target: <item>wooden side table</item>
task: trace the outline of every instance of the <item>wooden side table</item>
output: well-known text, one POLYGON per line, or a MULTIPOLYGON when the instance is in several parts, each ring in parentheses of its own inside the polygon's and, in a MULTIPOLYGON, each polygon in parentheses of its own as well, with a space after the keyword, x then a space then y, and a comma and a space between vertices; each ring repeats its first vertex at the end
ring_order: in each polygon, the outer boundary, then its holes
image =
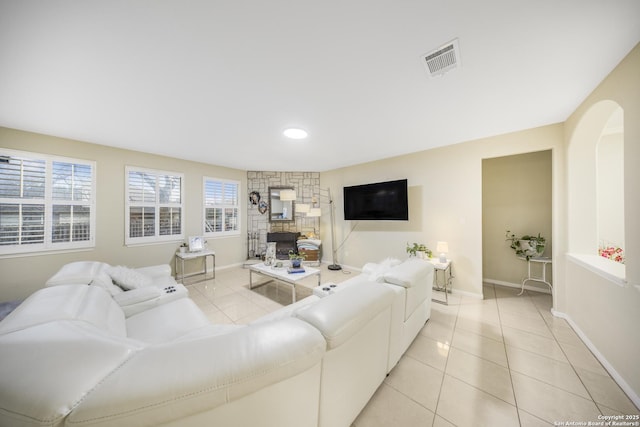
POLYGON ((440 291, 444 291, 445 295, 445 301, 440 300, 432 298, 432 301, 441 304, 448 305, 448 293, 450 293, 452 288, 452 281, 454 276, 452 274, 452 261, 448 259, 445 263, 441 263, 438 258, 428 258, 430 259, 425 259, 434 265, 434 283, 433 290, 440 291), (442 287, 438 279, 438 278, 441 273, 442 277, 442 287))

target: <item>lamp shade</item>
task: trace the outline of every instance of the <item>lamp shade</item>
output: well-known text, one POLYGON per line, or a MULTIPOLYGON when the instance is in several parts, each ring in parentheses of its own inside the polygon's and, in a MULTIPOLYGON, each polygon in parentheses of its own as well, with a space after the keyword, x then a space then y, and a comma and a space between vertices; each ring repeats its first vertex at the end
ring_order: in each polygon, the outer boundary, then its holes
POLYGON ((448 262, 447 261, 446 254, 448 251, 448 243, 446 242, 440 241, 438 242, 437 243, 436 250, 439 254, 439 262, 444 263, 448 262))
POLYGON ((283 201, 295 201, 296 199, 296 193, 294 190, 290 190, 282 189, 284 190, 280 190, 280 200, 283 201))
POLYGON ((307 214, 308 217, 320 217, 321 215, 321 208, 310 208, 308 213, 307 214))
POLYGON ((302 213, 308 213, 310 209, 310 205, 308 204, 298 203, 297 205, 296 203, 296 208, 297 212, 302 213))

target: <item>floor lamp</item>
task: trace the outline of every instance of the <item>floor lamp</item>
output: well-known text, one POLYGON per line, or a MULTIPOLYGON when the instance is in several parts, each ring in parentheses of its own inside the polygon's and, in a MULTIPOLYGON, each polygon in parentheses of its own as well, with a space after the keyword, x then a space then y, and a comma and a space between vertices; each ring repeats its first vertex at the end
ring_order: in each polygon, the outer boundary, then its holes
POLYGON ((330 211, 331 242, 332 246, 332 264, 328 266, 328 270, 341 270, 341 266, 337 264, 336 260, 337 258, 337 249, 335 243, 335 223, 334 204, 331 195, 330 187, 326 189, 320 189, 320 193, 317 202, 319 207, 310 208, 306 216, 313 217, 321 217, 321 204, 322 192, 325 191, 328 200, 330 211))

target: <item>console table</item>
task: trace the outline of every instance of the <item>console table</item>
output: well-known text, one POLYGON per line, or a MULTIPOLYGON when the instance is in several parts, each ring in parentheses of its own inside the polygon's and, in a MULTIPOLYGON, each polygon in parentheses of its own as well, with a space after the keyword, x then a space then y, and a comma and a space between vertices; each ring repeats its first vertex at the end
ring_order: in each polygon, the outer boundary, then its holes
POLYGON ((208 269, 207 268, 207 257, 212 257, 213 263, 213 274, 211 278, 215 280, 215 252, 212 250, 201 250, 203 251, 191 252, 177 252, 175 258, 175 276, 177 282, 183 281, 185 277, 189 277, 204 274, 204 278, 198 281, 207 280, 208 269), (198 259, 203 257, 204 265, 204 270, 199 272, 192 273, 188 275, 185 275, 185 268, 184 266, 185 260, 191 260, 198 259), (180 260, 181 267, 179 276, 178 269, 178 260, 180 260))
POLYGON ((546 280, 546 268, 547 264, 551 264, 553 260, 549 257, 532 257, 528 259, 522 256, 518 256, 518 258, 527 261, 528 271, 527 277, 523 279, 521 286, 521 291, 518 295, 522 295, 524 291, 524 286, 527 281, 537 281, 546 284, 552 291, 552 284, 546 280), (531 269, 531 263, 538 263, 542 265, 542 276, 532 276, 531 269))

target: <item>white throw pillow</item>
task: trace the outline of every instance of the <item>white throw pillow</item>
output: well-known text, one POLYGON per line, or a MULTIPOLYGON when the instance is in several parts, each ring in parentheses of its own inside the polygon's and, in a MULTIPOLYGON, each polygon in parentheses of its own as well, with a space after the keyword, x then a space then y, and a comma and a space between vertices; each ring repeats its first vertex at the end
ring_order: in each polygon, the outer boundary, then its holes
POLYGON ((150 277, 130 268, 122 266, 114 266, 108 268, 107 272, 115 284, 125 290, 129 290, 144 287, 150 285, 152 280, 150 277))
POLYGON ((381 283, 384 282, 384 277, 385 273, 395 266, 401 264, 400 260, 392 258, 387 258, 378 264, 372 263, 367 263, 363 268, 363 273, 367 274, 370 280, 381 283))
POLYGON ((384 281, 388 283, 409 288, 418 284, 422 279, 428 275, 429 268, 433 268, 429 263, 423 260, 418 259, 407 261, 388 270, 384 275, 384 281))

